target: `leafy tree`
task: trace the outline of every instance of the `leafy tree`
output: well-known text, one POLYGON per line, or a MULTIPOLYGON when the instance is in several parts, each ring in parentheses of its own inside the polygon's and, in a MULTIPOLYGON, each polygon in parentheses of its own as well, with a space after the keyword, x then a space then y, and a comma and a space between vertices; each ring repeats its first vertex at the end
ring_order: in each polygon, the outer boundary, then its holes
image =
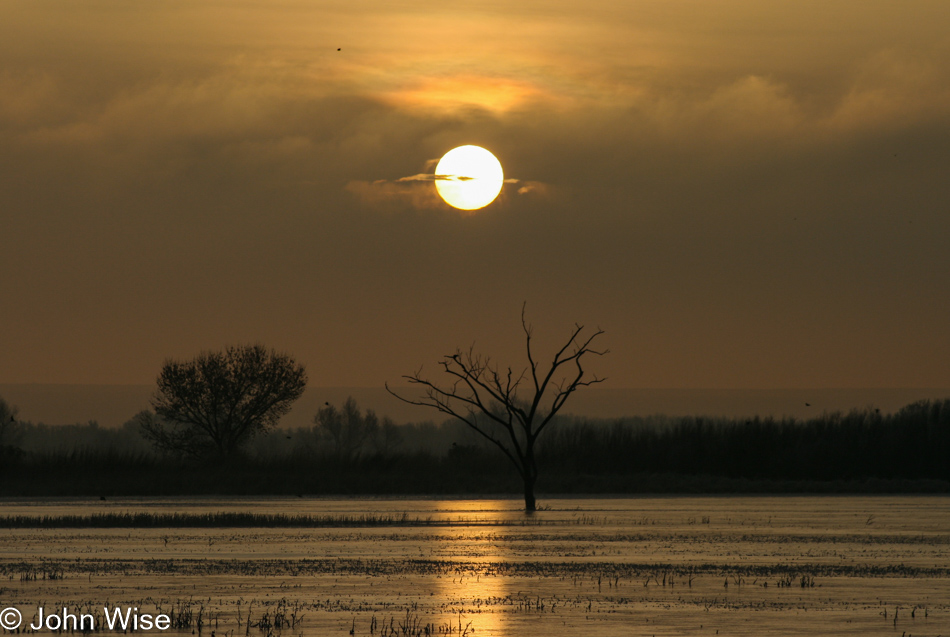
POLYGON ((526 323, 523 306, 521 320, 526 341, 527 365, 520 373, 509 367, 503 370, 488 357, 476 353, 471 349, 444 356, 439 363, 448 380, 442 385, 421 376, 421 371, 404 377, 411 385, 419 385, 423 390, 422 398, 407 398, 386 387, 391 394, 404 402, 433 408, 462 422, 498 448, 514 465, 523 481, 525 510, 530 513, 536 510, 535 487, 538 475, 535 450, 537 440, 576 389, 606 380, 595 375, 588 376, 582 364, 586 354, 602 355, 608 352, 592 349, 592 342, 605 332, 599 329, 586 336, 584 326, 576 324, 565 344, 556 352, 550 365, 542 370, 532 351, 532 327, 526 323), (524 388, 526 396, 518 393, 524 388))
POLYGON ((141 412, 135 418, 144 437, 161 450, 196 456, 230 457, 255 436, 272 429, 304 391, 307 379, 304 367, 289 356, 255 345, 228 348, 221 352, 204 352, 191 361, 166 361, 157 380, 157 390, 151 401, 152 412, 141 412))

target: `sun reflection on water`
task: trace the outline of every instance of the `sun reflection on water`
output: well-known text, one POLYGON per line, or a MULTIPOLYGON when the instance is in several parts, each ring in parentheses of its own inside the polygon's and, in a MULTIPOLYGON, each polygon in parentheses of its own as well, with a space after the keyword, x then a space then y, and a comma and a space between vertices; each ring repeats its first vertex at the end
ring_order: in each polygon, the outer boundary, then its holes
MULTIPOLYGON (((440 623, 450 623, 456 634, 493 637, 506 635, 504 613, 512 607, 510 583, 505 577, 496 574, 493 565, 510 560, 511 555, 505 542, 499 539, 497 526, 469 527, 463 531, 447 529, 441 534, 440 543, 456 556, 463 555, 458 572, 445 575, 439 579, 437 592, 446 602, 440 623)), ((516 514, 511 500, 440 501, 438 508, 441 514, 454 514, 477 523, 495 522, 509 519, 516 514)))

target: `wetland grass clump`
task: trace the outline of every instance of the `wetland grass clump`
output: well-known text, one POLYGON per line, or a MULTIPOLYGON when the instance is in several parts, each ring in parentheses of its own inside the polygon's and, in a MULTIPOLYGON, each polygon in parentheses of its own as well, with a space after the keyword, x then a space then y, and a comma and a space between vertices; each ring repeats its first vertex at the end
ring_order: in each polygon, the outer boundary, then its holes
POLYGON ((0 577, 14 577, 33 568, 41 576, 44 570, 58 577, 75 574, 179 575, 302 576, 329 574, 341 576, 375 576, 432 575, 476 577, 551 577, 577 581, 592 581, 596 588, 598 578, 610 588, 629 581, 653 582, 662 587, 665 574, 667 586, 684 583, 690 588, 690 580, 709 575, 726 578, 741 576, 746 581, 772 579, 780 589, 801 586, 805 574, 806 589, 819 577, 950 578, 950 566, 932 566, 854 564, 761 564, 733 565, 725 570, 719 562, 688 565, 617 562, 587 562, 513 561, 482 562, 417 559, 353 559, 339 558, 317 559, 156 559, 134 560, 86 558, 43 563, 38 567, 27 562, 0 562, 0 577))
MULTIPOLYGON (((368 634, 372 636, 387 637, 449 637, 454 635, 458 637, 467 637, 475 632, 472 627, 473 621, 463 624, 463 616, 461 612, 451 621, 447 621, 437 625, 432 622, 425 621, 413 610, 407 608, 405 616, 399 618, 392 616, 386 621, 379 622, 374 614, 371 618, 368 629, 368 634)), ((357 635, 357 624, 354 618, 351 626, 350 635, 357 635)))
POLYGON ((201 633, 206 623, 216 623, 216 618, 213 613, 208 612, 208 617, 205 616, 205 608, 203 604, 193 602, 191 599, 186 601, 179 599, 172 603, 166 611, 161 606, 157 606, 158 612, 169 616, 171 628, 178 631, 186 631, 191 630, 201 633))
MULTIPOLYGON (((298 600, 292 603, 285 598, 281 598, 273 610, 266 609, 255 622, 252 618, 253 602, 248 609, 248 614, 243 623, 245 627, 245 635, 249 635, 252 627, 270 637, 286 629, 294 630, 303 618, 302 610, 304 606, 298 600)), ((238 627, 242 626, 242 619, 240 615, 240 603, 239 601, 238 618, 238 627)))
POLYGON ((45 568, 39 569, 29 567, 20 572, 19 578, 21 582, 35 581, 39 580, 54 581, 64 579, 64 572, 62 568, 53 568, 49 569, 45 568))
MULTIPOLYGON (((443 520, 435 520, 430 517, 411 517, 407 514, 315 515, 262 514, 246 512, 214 512, 197 514, 136 512, 120 513, 101 513, 86 515, 31 516, 23 515, 0 517, 0 528, 230 528, 294 528, 377 527, 391 526, 402 527, 450 526, 457 523, 443 520)), ((465 527, 478 523, 466 522, 465 527)))

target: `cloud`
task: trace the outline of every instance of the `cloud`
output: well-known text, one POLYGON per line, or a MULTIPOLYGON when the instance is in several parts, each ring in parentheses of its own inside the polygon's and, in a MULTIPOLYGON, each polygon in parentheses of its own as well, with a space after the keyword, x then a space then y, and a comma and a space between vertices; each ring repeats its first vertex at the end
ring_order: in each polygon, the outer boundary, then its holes
POLYGON ((522 185, 518 187, 517 192, 520 195, 524 195, 530 193, 534 193, 538 195, 547 196, 550 186, 541 182, 535 181, 526 181, 520 182, 522 185))
POLYGON ((438 195, 434 188, 426 184, 424 180, 401 179, 396 181, 384 180, 369 181, 361 180, 353 180, 348 182, 345 187, 346 191, 352 194, 362 205, 373 209, 396 210, 400 209, 435 210, 449 210, 448 206, 438 195))
POLYGON ((864 60, 847 90, 825 122, 828 128, 851 132, 901 128, 937 119, 945 120, 950 110, 950 67, 937 61, 938 52, 887 49, 877 52, 864 60))
POLYGON ((937 382, 950 377, 943 357, 949 300, 931 292, 950 287, 946 185, 950 159, 950 81, 945 30, 947 3, 933 3, 896 22, 855 2, 815 4, 815 11, 836 14, 816 32, 814 15, 789 2, 674 5, 601 2, 582 9, 568 2, 540 13, 532 2, 492 16, 447 4, 404 12, 406 5, 291 2, 266 5, 107 3, 53 11, 37 3, 0 3, 0 233, 10 238, 0 257, 0 292, 20 309, 0 317, 5 332, 19 335, 6 351, 18 381, 59 376, 64 381, 154 377, 153 363, 180 350, 208 348, 207 338, 276 339, 313 362, 315 382, 376 384, 390 372, 377 361, 383 355, 399 369, 436 357, 460 335, 502 339, 525 298, 545 309, 554 328, 588 317, 608 327, 618 354, 607 373, 622 384, 937 382), (467 142, 494 149, 511 174, 496 205, 463 220, 437 196, 434 155, 467 142), (870 342, 889 352, 869 365, 848 365, 870 342), (100 352, 126 349, 130 363, 105 360, 100 352), (814 369, 838 369, 813 382, 814 369), (96 338, 74 339, 80 327, 96 338), (477 74, 469 86, 454 81, 477 74))
POLYGON ((422 173, 414 175, 400 178, 395 181, 399 182, 418 181, 424 181, 428 182, 435 181, 467 181, 475 178, 473 177, 461 175, 435 174, 422 173))
MULTIPOLYGON (((474 178, 465 176, 445 175, 430 173, 421 173, 392 180, 381 179, 372 181, 354 180, 347 183, 345 189, 359 200, 366 207, 385 206, 412 206, 423 210, 448 209, 445 203, 434 188, 428 185, 440 181, 466 181, 474 178)), ((526 181, 511 177, 504 179, 504 185, 515 187, 516 194, 523 195, 531 193, 535 196, 547 196, 550 187, 542 182, 536 181, 526 181)), ((429 160, 427 166, 433 165, 437 160, 429 160)), ((506 192, 503 188, 500 197, 504 198, 506 192)))

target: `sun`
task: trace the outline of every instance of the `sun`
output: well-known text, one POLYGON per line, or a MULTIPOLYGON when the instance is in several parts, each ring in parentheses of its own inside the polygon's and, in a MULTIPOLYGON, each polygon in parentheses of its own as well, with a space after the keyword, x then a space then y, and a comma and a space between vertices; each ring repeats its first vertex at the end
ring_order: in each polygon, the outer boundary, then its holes
POLYGON ((475 210, 485 207, 493 201, 501 191, 504 181, 502 166, 496 157, 489 151, 479 146, 466 145, 452 149, 441 158, 435 169, 436 178, 435 182, 438 193, 446 203, 460 210, 475 210))

